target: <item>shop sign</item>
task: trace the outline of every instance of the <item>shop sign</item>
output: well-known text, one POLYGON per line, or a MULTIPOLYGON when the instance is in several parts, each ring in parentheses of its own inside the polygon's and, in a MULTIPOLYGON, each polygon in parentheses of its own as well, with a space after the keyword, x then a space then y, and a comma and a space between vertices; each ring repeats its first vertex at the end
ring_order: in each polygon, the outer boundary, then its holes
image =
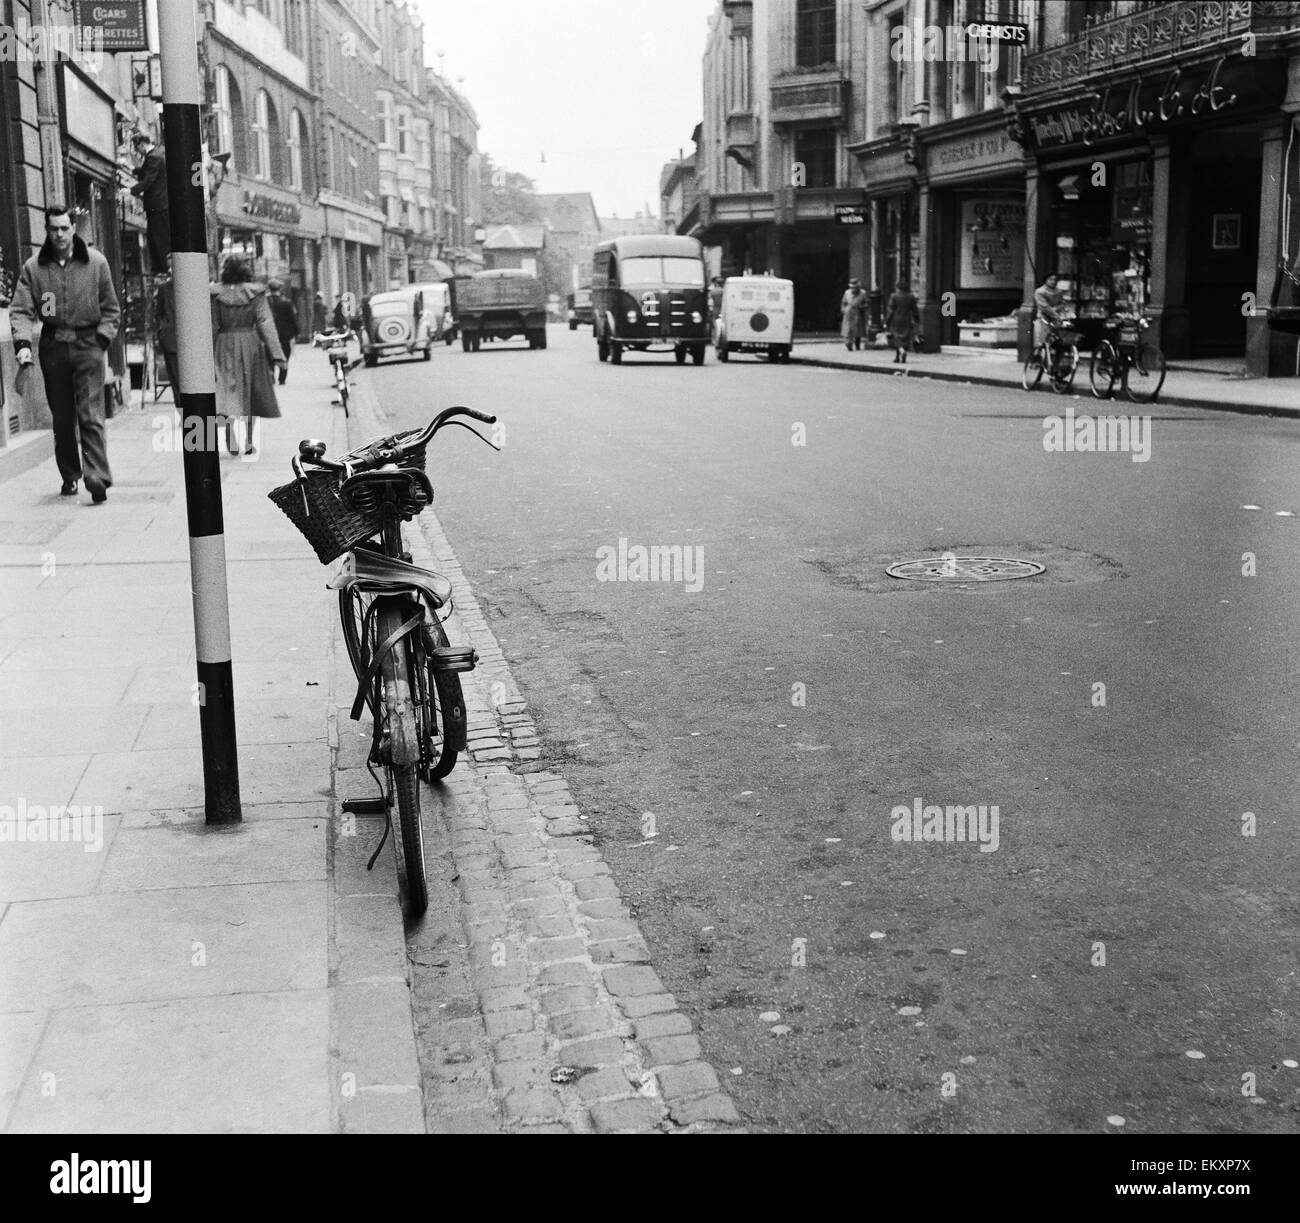
POLYGON ((1152 223, 1148 214, 1115 219, 1112 229, 1112 237, 1115 242, 1120 243, 1149 239, 1152 233, 1152 223))
POLYGON ((349 213, 344 213, 344 232, 346 239, 377 247, 381 244, 380 227, 375 223, 349 213))
POLYGON ((842 226, 862 226, 867 224, 869 206, 865 204, 854 204, 850 205, 834 205, 835 224, 842 226))
POLYGON ((146 22, 146 0, 73 0, 74 22, 82 30, 94 29, 97 33, 97 46, 108 52, 149 50, 146 22))
POLYGON ((117 137, 114 105, 70 65, 64 62, 62 72, 64 92, 65 128, 69 137, 110 161, 117 161, 117 137))
POLYGON ((243 196, 242 211, 251 217, 266 219, 279 223, 297 226, 301 221, 301 211, 298 205, 264 195, 245 191, 243 196))
POLYGON ((971 22, 964 29, 968 39, 977 42, 1023 47, 1028 45, 1028 26, 1023 24, 1004 24, 971 22))
POLYGON ((1003 162, 1020 163, 1021 152, 1004 130, 995 133, 936 143, 929 148, 927 161, 933 176, 942 172, 952 174, 984 169, 1003 162))
POLYGON ((1024 116, 1031 143, 1042 149, 1080 143, 1088 148, 1100 140, 1142 133, 1193 119, 1206 119, 1256 100, 1261 66, 1237 63, 1230 66, 1225 55, 1212 64, 1188 70, 1176 67, 1156 77, 1141 76, 1124 86, 1109 86, 1078 104, 1024 116))
POLYGON ((961 204, 961 243, 960 288, 965 289, 1019 289, 1022 283, 1025 245, 1026 207, 1023 200, 996 198, 967 198, 961 204))

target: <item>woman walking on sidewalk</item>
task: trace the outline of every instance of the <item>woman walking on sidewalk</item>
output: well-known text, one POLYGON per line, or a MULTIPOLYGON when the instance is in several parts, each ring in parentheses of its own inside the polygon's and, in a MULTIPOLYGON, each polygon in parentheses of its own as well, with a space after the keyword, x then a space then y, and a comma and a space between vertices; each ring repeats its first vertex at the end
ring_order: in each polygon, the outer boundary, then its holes
POLYGON ((920 324, 919 308, 916 297, 910 290, 907 279, 899 279, 896 290, 888 300, 885 312, 885 327, 890 336, 890 343, 895 349, 894 363, 906 363, 908 353, 920 324))
POLYGON ((239 416, 245 417, 244 454, 255 454, 253 419, 280 417, 271 368, 283 368, 286 364, 268 304, 266 286, 253 282, 251 270, 243 259, 230 257, 223 266, 220 286, 212 286, 214 354, 217 376, 217 413, 232 421, 239 416))

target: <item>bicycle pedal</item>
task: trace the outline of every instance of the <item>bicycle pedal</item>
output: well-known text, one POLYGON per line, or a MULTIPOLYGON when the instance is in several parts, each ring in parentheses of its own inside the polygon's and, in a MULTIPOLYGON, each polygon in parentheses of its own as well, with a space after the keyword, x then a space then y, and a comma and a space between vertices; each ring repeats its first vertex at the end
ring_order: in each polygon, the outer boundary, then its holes
POLYGON ((352 799, 344 801, 341 808, 344 813, 373 816, 381 816, 386 814, 389 807, 385 798, 369 798, 367 799, 352 799))
POLYGON ((428 651, 429 660, 435 672, 468 672, 474 669, 478 660, 478 655, 472 647, 439 647, 428 651))

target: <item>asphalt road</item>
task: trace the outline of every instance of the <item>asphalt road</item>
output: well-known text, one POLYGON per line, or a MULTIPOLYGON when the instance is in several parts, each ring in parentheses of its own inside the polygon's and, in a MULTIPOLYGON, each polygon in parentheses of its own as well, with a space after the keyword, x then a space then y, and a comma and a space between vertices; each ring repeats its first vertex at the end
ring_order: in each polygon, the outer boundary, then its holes
POLYGON ((656 969, 696 1022, 704 1046, 752 1129, 781 1131, 1050 1132, 1142 1132, 1294 1132, 1300 1109, 1296 1035, 1297 722, 1295 628, 1300 576, 1300 501, 1300 431, 1294 423, 1154 407, 1149 462, 1124 453, 1045 453, 1043 418, 1066 407, 1094 414, 1096 401, 737 360, 679 367, 663 355, 601 366, 589 334, 552 327, 546 352, 511 343, 359 372, 404 427, 455 401, 499 414, 506 426, 501 455, 454 434, 430 458, 439 516, 531 704, 550 763, 567 776, 650 943, 656 969), (984 804, 998 809, 998 845, 894 840, 894 807, 984 804), (1034 559, 1047 572, 1022 581, 936 585, 889 579, 887 564, 945 553, 1034 559), (598 581, 598 549, 641 544, 702 549, 701 583, 598 581))

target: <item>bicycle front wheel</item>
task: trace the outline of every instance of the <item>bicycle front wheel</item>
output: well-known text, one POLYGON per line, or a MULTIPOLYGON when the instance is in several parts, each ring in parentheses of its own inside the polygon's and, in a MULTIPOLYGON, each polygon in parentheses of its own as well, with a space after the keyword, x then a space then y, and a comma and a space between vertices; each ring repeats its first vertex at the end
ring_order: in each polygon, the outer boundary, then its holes
POLYGON ((1124 390, 1132 402, 1145 404, 1152 402, 1160 392, 1167 372, 1166 359, 1162 351, 1153 345, 1144 344, 1138 350, 1133 361, 1124 372, 1124 390))
POLYGON ((1102 340, 1093 351, 1090 363, 1090 383, 1093 395, 1099 398, 1109 398, 1113 392, 1117 371, 1118 355, 1113 345, 1108 340, 1102 340))
POLYGON ((1025 391, 1033 391, 1040 383, 1044 373, 1043 356, 1041 348, 1035 348, 1024 366, 1022 376, 1022 384, 1025 391))

